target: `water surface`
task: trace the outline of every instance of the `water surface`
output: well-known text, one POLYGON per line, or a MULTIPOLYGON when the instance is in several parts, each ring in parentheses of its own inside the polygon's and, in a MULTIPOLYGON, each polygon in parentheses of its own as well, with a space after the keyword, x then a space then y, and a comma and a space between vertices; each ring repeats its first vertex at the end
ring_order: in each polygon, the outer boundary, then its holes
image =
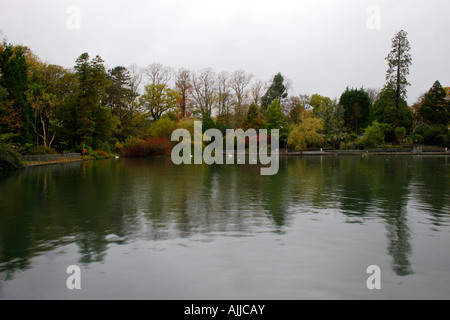
POLYGON ((30 168, 16 172, 0 173, 0 299, 450 299, 450 160, 448 156, 320 156, 314 157, 281 157, 278 175, 261 177, 259 167, 252 165, 173 165, 169 158, 105 160, 30 168), (381 268, 381 290, 367 290, 367 270, 371 264, 381 268), (68 265, 78 265, 81 269, 81 290, 67 290, 68 265))

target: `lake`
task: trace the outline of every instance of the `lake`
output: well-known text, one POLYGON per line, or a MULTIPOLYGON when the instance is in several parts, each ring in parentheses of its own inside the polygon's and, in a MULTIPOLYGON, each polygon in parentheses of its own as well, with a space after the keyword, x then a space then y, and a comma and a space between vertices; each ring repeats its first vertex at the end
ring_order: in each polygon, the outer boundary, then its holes
POLYGON ((258 165, 173 165, 169 156, 146 159, 112 159, 28 168, 20 171, 0 173, 0 299, 329 299, 450 299, 450 156, 343 156, 281 157, 279 173, 273 176, 261 176, 258 165), (68 277, 67 268, 72 265, 80 266, 81 290, 68 290, 66 283, 68 277), (379 266, 381 289, 369 290, 366 283, 371 275, 367 270, 372 265, 379 266))

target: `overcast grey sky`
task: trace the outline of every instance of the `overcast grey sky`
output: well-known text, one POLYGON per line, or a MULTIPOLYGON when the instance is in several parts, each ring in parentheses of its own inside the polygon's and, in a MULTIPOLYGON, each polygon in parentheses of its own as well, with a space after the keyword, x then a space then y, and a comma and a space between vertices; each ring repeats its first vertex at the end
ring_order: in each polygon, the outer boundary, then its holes
POLYGON ((380 88, 384 85, 387 66, 385 59, 390 50, 392 36, 401 29, 408 31, 413 61, 409 78, 408 100, 411 104, 437 80, 444 86, 450 86, 450 60, 449 23, 450 0, 399 0, 395 1, 327 0, 132 0, 0 0, 0 29, 10 43, 28 45, 42 60, 71 68, 80 54, 87 51, 92 57, 99 54, 109 67, 136 64, 144 67, 156 62, 176 69, 182 67, 195 71, 210 67, 218 72, 242 69, 263 81, 268 81, 279 71, 292 82, 291 94, 320 94, 337 99, 347 86, 353 87, 380 88))

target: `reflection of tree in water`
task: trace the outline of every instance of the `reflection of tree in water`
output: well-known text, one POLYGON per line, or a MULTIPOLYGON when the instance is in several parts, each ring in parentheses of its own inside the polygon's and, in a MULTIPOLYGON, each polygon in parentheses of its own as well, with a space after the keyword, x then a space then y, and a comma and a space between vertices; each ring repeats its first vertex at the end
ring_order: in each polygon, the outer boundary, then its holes
POLYGON ((389 243, 388 250, 393 259, 393 269, 396 274, 400 276, 408 275, 413 273, 409 259, 412 252, 410 242, 411 234, 408 226, 407 211, 407 205, 409 193, 409 186, 412 178, 411 169, 411 158, 399 157, 394 158, 389 158, 385 163, 384 168, 379 169, 384 176, 384 187, 379 189, 378 199, 383 199, 379 206, 383 211, 383 217, 387 223, 387 227, 389 243))
POLYGON ((340 182, 341 186, 337 187, 341 193, 340 201, 341 209, 351 220, 348 220, 354 222, 356 218, 360 222, 370 214, 370 205, 374 198, 374 189, 379 186, 374 187, 378 182, 374 174, 378 168, 374 169, 375 159, 369 159, 366 157, 348 157, 340 159, 340 168, 341 172, 338 172, 337 175, 342 175, 340 182))
POLYGON ((77 235, 76 243, 79 247, 80 259, 80 263, 84 264, 88 264, 94 262, 102 262, 106 254, 108 242, 103 234, 101 234, 94 232, 84 232, 77 235))
POLYGON ((263 208, 270 214, 278 229, 277 231, 280 232, 281 228, 286 224, 287 210, 290 204, 288 203, 289 199, 286 198, 286 190, 289 184, 288 178, 286 175, 287 171, 283 162, 281 162, 278 174, 274 175, 261 177, 263 185, 264 199, 264 203, 263 208))
POLYGON ((356 216, 355 212, 360 212, 365 219, 369 218, 370 210, 376 210, 379 215, 386 221, 387 236, 389 241, 388 250, 393 259, 393 269, 396 274, 402 276, 413 273, 410 264, 411 246, 410 242, 411 234, 408 226, 407 211, 406 209, 409 195, 409 187, 412 175, 411 174, 410 164, 411 158, 407 157, 391 157, 373 156, 368 159, 360 159, 354 158, 350 160, 346 159, 344 161, 350 161, 351 170, 342 170, 347 175, 343 178, 344 182, 342 189, 345 195, 342 202, 342 208, 344 213, 350 216, 356 216))
POLYGON ((375 215, 383 217, 386 222, 387 236, 389 241, 388 252, 393 258, 393 269, 396 274, 401 276, 413 273, 410 264, 411 246, 410 241, 411 235, 408 225, 407 212, 406 208, 408 203, 409 187, 412 178, 411 165, 412 158, 408 157, 357 156, 340 158, 339 171, 335 173, 339 178, 331 188, 333 190, 340 190, 340 208, 345 215, 350 218, 348 222, 355 222, 355 218, 361 223, 375 215))
POLYGON ((1 197, 0 202, 0 255, 1 271, 6 277, 11 278, 17 270, 23 270, 30 267, 30 259, 44 252, 75 242, 80 246, 80 262, 85 263, 103 260, 108 247, 106 237, 109 234, 123 235, 135 229, 133 216, 135 209, 128 196, 123 196, 123 191, 129 187, 123 179, 121 167, 107 161, 66 164, 62 166, 49 166, 32 168, 12 173, 10 181, 2 180, 0 186, 1 197))
POLYGON ((407 213, 400 205, 397 212, 392 211, 385 216, 385 219, 388 224, 387 226, 389 243, 388 249, 389 253, 393 258, 393 269, 396 274, 400 276, 408 275, 413 273, 409 259, 412 252, 410 242, 411 235, 407 223, 407 213))
POLYGON ((413 157, 372 157, 365 159, 358 157, 289 158, 288 163, 280 162, 279 174, 272 176, 261 176, 259 166, 250 165, 222 166, 173 166, 170 160, 130 159, 118 161, 87 162, 84 170, 80 170, 80 164, 38 168, 1 176, 0 191, 0 260, 2 277, 12 277, 16 270, 28 268, 32 257, 60 246, 74 242, 78 244, 81 264, 103 260, 111 242, 111 235, 127 240, 140 239, 156 240, 191 236, 200 233, 229 232, 233 234, 253 233, 255 227, 269 227, 279 232, 287 223, 291 209, 301 206, 305 208, 336 209, 335 204, 353 223, 356 218, 361 223, 376 216, 385 219, 388 241, 388 251, 393 259, 393 269, 399 276, 412 273, 409 259, 412 251, 410 242, 411 234, 408 225, 407 208, 411 182, 421 204, 428 204, 436 226, 448 217, 449 185, 448 172, 441 173, 442 179, 436 180, 435 167, 442 168, 442 159, 424 159, 422 167, 413 157))
POLYGON ((414 157, 414 164, 415 171, 414 180, 414 187, 421 205, 425 205, 430 214, 430 218, 434 226, 439 227, 445 222, 449 222, 450 212, 450 170, 440 170, 442 167, 442 161, 446 163, 448 169, 448 164, 450 161, 450 157, 414 157), (436 172, 439 171, 439 177, 436 177, 436 172))

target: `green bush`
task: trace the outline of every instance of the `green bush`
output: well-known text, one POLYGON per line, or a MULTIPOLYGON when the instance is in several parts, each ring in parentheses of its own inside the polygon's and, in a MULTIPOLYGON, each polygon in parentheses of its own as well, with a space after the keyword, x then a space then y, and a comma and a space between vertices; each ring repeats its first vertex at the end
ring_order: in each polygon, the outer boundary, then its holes
POLYGON ((401 144, 407 132, 406 128, 404 127, 399 127, 395 128, 394 132, 398 143, 401 144))
POLYGON ((113 148, 114 153, 119 154, 121 153, 124 147, 122 143, 118 141, 117 141, 114 146, 114 150, 113 148))
POLYGON ((8 145, 4 144, 0 144, 0 169, 1 171, 6 170, 13 170, 23 168, 23 164, 22 159, 20 154, 11 147, 8 145))
POLYGON ((28 151, 28 155, 40 155, 53 154, 57 154, 57 152, 53 149, 49 147, 41 146, 32 148, 28 151))
POLYGON ((356 142, 355 141, 359 138, 358 134, 354 133, 351 133, 349 136, 350 141, 356 142))
POLYGON ((424 140, 423 136, 419 134, 416 134, 411 137, 413 143, 416 144, 421 144, 425 141, 424 140))
POLYGON ((379 123, 375 121, 371 126, 368 126, 363 136, 358 142, 359 148, 370 149, 379 147, 384 143, 385 133, 384 125, 379 123))
POLYGON ((424 137, 425 133, 429 130, 430 126, 426 124, 422 123, 414 128, 412 135, 422 135, 420 136, 424 137))
POLYGON ((430 145, 440 146, 444 146, 445 142, 445 136, 444 138, 445 133, 442 127, 438 126, 432 126, 425 132, 424 137, 425 144, 430 145))
POLYGON ((162 117, 154 123, 152 125, 150 132, 151 132, 151 136, 155 138, 166 138, 170 139, 173 132, 176 128, 176 122, 172 120, 168 117, 162 117))
POLYGON ((100 143, 96 149, 103 151, 104 151, 108 154, 112 153, 111 152, 111 145, 107 142, 104 142, 100 143))

